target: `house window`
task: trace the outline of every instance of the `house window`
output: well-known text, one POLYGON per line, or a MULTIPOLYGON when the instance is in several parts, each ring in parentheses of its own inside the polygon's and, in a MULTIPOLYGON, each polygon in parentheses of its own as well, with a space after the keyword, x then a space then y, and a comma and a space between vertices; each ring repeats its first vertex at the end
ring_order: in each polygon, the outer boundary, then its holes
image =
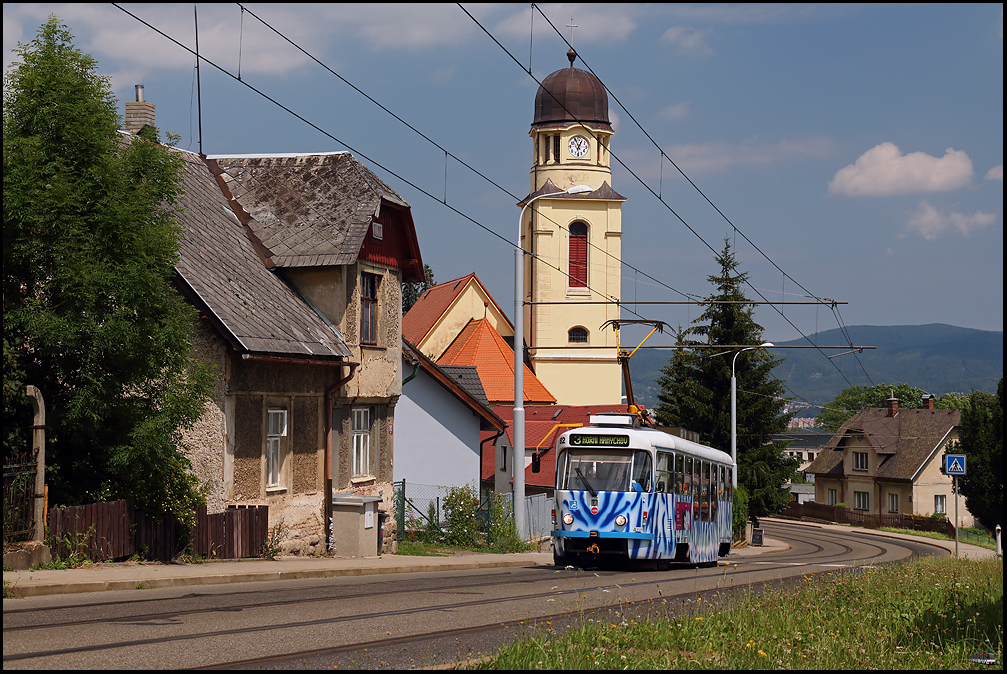
POLYGON ((283 438, 287 437, 287 409, 268 409, 267 415, 266 460, 266 487, 280 487, 280 474, 282 463, 283 438))
POLYGON ((854 507, 858 510, 869 510, 869 492, 854 491, 855 503, 854 507))
POLYGON ((588 248, 587 241, 587 225, 582 222, 574 222, 569 229, 569 287, 587 287, 588 268, 587 263, 588 248))
POLYGON ((383 239, 383 223, 376 221, 372 221, 372 235, 374 239, 381 240, 383 239))
POLYGON ((377 305, 378 289, 380 277, 374 274, 361 273, 361 344, 377 345, 377 305))
POLYGON ((828 489, 828 504, 833 506, 838 503, 837 493, 837 489, 828 489))
POLYGON ((351 477, 357 477, 369 475, 370 471, 369 465, 371 425, 371 408, 352 408, 352 420, 351 477))
POLYGON ((868 454, 865 452, 853 452, 853 466, 854 470, 868 470, 868 454))
POLYGON ((582 327, 573 327, 568 332, 568 343, 588 343, 588 333, 586 329, 582 327))
POLYGON ((934 514, 944 514, 947 512, 946 507, 946 495, 935 495, 934 500, 934 514))
POLYGON ((899 499, 897 493, 889 493, 889 504, 888 508, 890 513, 899 513, 898 504, 899 499))
POLYGON ((814 453, 812 452, 808 452, 808 461, 813 461, 814 459, 814 453))

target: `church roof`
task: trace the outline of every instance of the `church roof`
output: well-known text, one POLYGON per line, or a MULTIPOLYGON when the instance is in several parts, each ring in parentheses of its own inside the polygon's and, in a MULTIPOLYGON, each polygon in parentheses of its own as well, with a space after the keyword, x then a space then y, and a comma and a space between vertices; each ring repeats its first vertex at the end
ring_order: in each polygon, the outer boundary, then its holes
POLYGON ((589 72, 572 67, 577 54, 571 49, 568 55, 571 63, 570 67, 555 71, 543 80, 536 95, 535 104, 535 115, 531 127, 558 126, 578 122, 597 128, 611 130, 611 124, 609 119, 607 94, 604 86, 598 78, 589 72))
MULTIPOLYGON (((618 200, 625 201, 627 198, 617 193, 605 180, 599 188, 591 192, 570 194, 566 193, 561 193, 549 198, 553 199, 596 200, 604 200, 613 201, 618 200)), ((531 193, 517 204, 520 206, 526 203, 531 199, 540 195, 553 193, 562 192, 562 189, 556 186, 550 178, 547 178, 545 183, 538 189, 531 193)))
MULTIPOLYGON (((451 365, 475 365, 488 400, 492 403, 514 401, 514 372, 513 365, 514 351, 487 319, 471 319, 437 362, 438 366, 451 365)), ((554 403, 556 399, 525 364, 523 383, 525 402, 531 404, 554 403)))

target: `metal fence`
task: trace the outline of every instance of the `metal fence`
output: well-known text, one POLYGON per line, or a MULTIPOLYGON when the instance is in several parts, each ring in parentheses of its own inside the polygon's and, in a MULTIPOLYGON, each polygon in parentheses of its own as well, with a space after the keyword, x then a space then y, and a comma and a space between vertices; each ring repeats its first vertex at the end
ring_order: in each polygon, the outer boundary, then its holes
POLYGON ((943 516, 934 516, 903 514, 873 514, 830 505, 811 502, 802 504, 791 502, 781 513, 781 515, 799 518, 804 517, 870 528, 889 527, 943 533, 952 537, 956 534, 954 525, 943 516))
MULTIPOLYGON (((403 480, 395 483, 395 518, 398 525, 398 540, 414 539, 426 532, 443 535, 446 527, 444 501, 450 487, 412 483, 403 480)), ((552 528, 552 512, 554 499, 544 494, 525 496, 525 525, 522 539, 527 541, 550 536, 552 528)), ((475 517, 479 520, 481 532, 490 535, 489 522, 492 517, 490 509, 502 507, 506 510, 504 517, 513 517, 513 494, 498 494, 492 505, 489 498, 482 499, 475 517)))
POLYGON ((35 532, 35 495, 37 464, 36 452, 29 448, 22 451, 12 451, 4 456, 3 475, 3 490, 4 544, 33 539, 35 532))

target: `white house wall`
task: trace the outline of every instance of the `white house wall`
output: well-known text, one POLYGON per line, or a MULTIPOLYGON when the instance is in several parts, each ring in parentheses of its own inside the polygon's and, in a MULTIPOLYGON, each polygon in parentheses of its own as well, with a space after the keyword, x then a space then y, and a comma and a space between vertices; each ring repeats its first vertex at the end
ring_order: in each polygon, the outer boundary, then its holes
MULTIPOLYGON (((420 371, 417 376, 404 385, 396 409, 396 434, 393 479, 398 482, 404 479, 409 483, 449 487, 478 484, 480 467, 479 460, 480 418, 425 372, 420 371)), ((403 370, 407 378, 413 366, 405 363, 403 370)))

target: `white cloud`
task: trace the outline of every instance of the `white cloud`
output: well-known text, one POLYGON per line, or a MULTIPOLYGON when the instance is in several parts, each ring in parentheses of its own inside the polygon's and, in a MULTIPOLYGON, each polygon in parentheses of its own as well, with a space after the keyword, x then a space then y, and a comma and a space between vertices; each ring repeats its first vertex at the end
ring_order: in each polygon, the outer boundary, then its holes
POLYGON ((676 47, 679 53, 687 56, 700 57, 713 55, 713 51, 703 39, 713 31, 709 29, 698 30, 681 26, 672 26, 662 36, 659 41, 668 43, 676 47))
POLYGON ((688 101, 666 106, 658 113, 659 117, 670 120, 677 120, 686 117, 690 112, 690 105, 688 101))
POLYGON ((855 163, 839 170, 829 184, 829 193, 853 196, 878 196, 918 192, 934 192, 958 189, 967 185, 973 176, 973 168, 971 160, 965 152, 948 148, 944 157, 934 157, 920 151, 903 155, 897 146, 890 142, 885 142, 872 148, 859 157, 855 163))
MULTIPOLYGON (((577 45, 619 42, 625 40, 638 25, 629 14, 639 8, 626 4, 561 4, 540 4, 542 12, 562 34, 564 38, 571 41, 576 49, 577 45), (571 23, 575 25, 572 41, 569 27, 571 23)), ((491 30, 499 36, 523 40, 528 40, 530 28, 534 28, 533 38, 552 38, 556 33, 537 10, 527 7, 498 22, 491 30)), ((467 5, 468 11, 474 11, 467 5)))
POLYGON ((987 173, 985 177, 986 180, 996 180, 1003 181, 1003 165, 1001 164, 990 169, 987 173))
POLYGON ((995 214, 978 211, 972 215, 956 212, 943 212, 926 201, 921 201, 917 210, 910 213, 906 228, 907 233, 917 234, 928 240, 934 240, 945 233, 957 231, 966 236, 992 225, 996 220, 995 214))
POLYGON ((823 157, 833 153, 834 141, 821 137, 789 139, 771 143, 761 142, 757 139, 751 139, 735 145, 720 141, 710 143, 674 145, 666 152, 684 172, 691 174, 708 174, 717 173, 736 166, 763 165, 812 157, 823 157))

